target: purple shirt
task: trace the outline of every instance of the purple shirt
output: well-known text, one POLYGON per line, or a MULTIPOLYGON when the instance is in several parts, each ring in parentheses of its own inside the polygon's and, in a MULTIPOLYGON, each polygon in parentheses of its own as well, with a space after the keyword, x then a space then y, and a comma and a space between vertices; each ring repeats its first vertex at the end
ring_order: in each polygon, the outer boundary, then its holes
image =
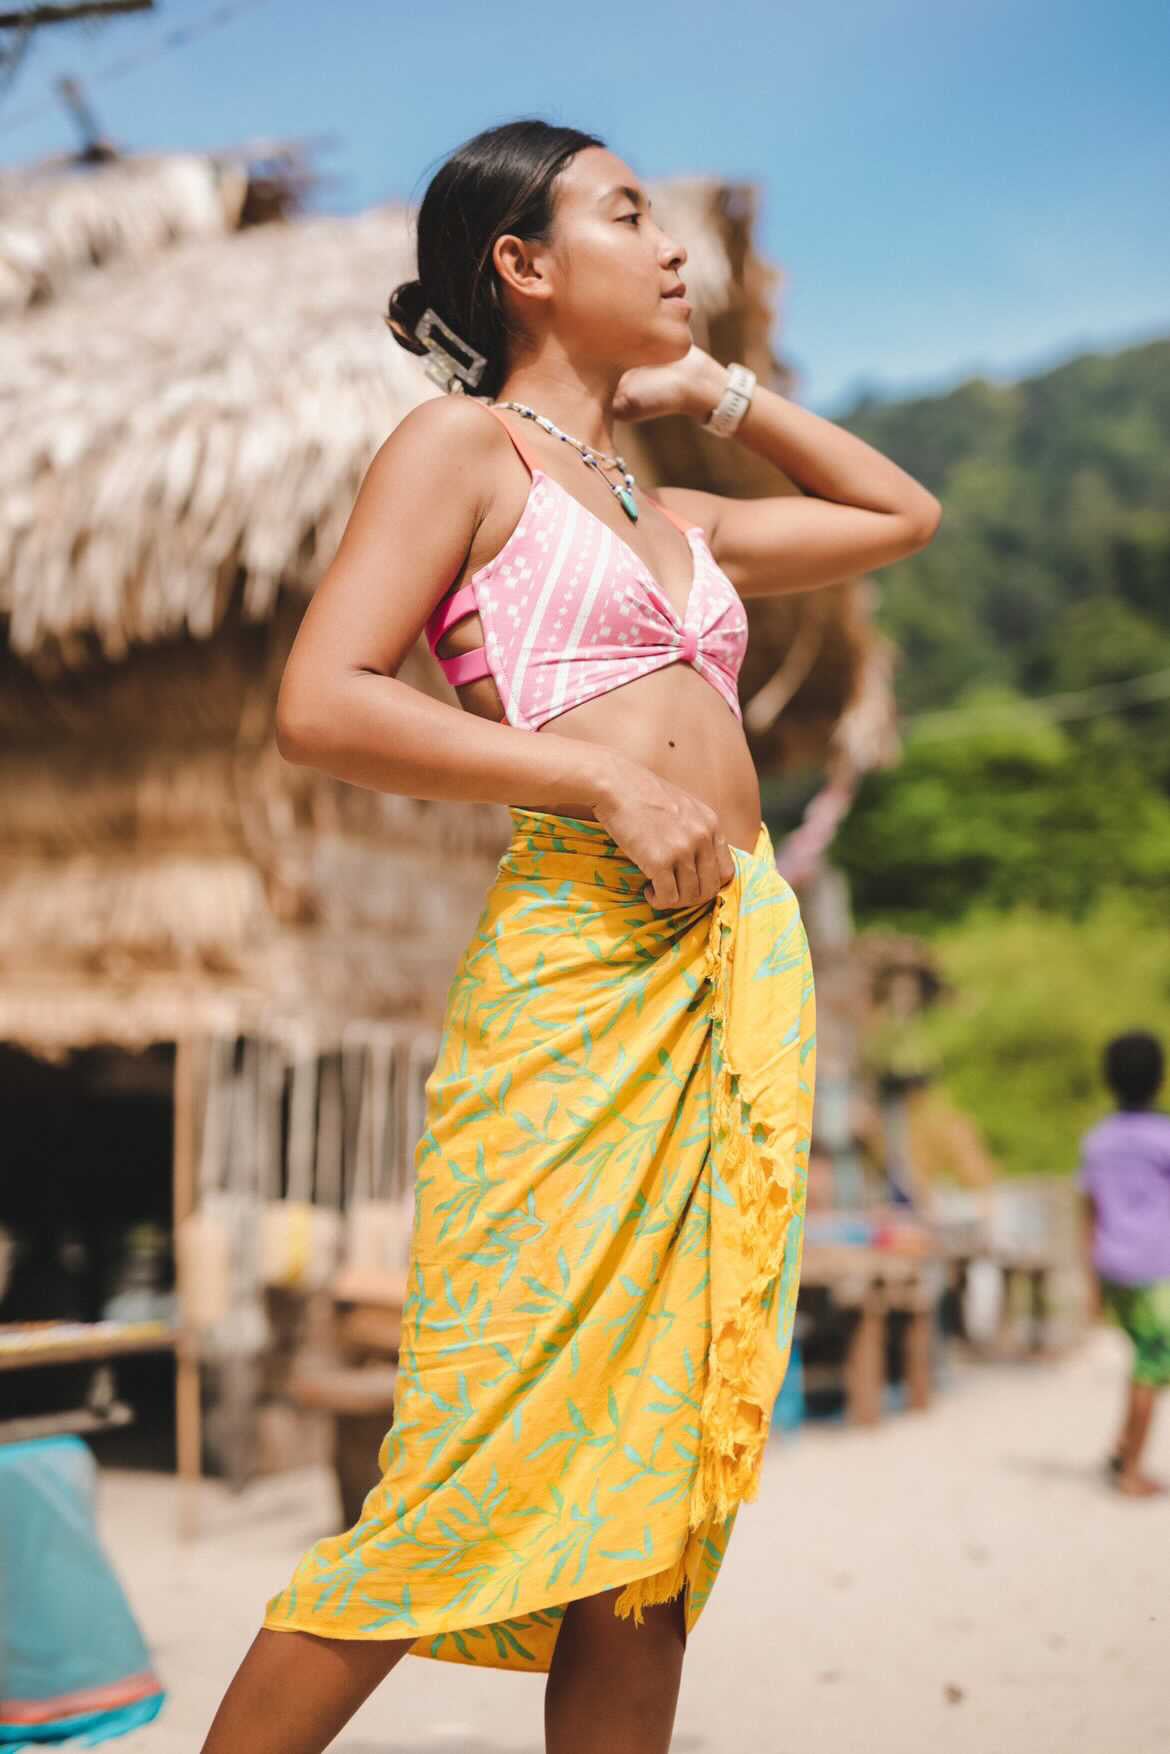
POLYGON ((1170 1115, 1154 1110, 1113 1112, 1085 1134, 1082 1140, 1078 1185, 1092 1196, 1097 1216, 1091 1257, 1100 1276, 1131 1286, 1170 1278, 1170 1115))

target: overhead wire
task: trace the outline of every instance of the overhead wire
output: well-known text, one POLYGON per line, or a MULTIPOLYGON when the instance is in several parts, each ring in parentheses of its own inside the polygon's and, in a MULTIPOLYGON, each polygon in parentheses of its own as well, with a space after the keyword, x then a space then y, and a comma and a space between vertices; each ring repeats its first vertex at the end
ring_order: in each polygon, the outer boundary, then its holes
POLYGON ((917 736, 944 736, 961 734, 975 721, 1008 720, 1026 710, 1040 710, 1046 717, 1058 721, 1095 716, 1114 711, 1119 707, 1170 698, 1170 671, 1168 667, 1111 683, 1044 696, 1020 696, 1014 700, 975 702, 944 709, 933 709, 903 716, 902 727, 917 736))
MULTIPOLYGON (((219 0, 203 16, 190 23, 165 28, 156 40, 138 50, 117 56, 100 66, 85 69, 85 84, 116 79, 157 61, 175 50, 184 48, 232 22, 238 16, 261 5, 271 4, 271 0, 219 0)), ((0 122, 0 135, 10 134, 30 122, 38 120, 58 108, 58 99, 48 98, 4 115, 0 122)))

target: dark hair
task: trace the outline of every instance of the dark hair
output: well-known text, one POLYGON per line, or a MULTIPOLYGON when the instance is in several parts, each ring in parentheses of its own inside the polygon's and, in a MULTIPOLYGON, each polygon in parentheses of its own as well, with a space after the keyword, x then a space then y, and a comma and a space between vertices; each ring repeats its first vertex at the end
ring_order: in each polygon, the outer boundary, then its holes
POLYGON ((398 343, 417 355, 428 351, 412 332, 426 308, 431 307, 461 340, 487 357, 483 374, 471 394, 494 399, 507 376, 509 343, 517 338, 507 316, 490 256, 496 240, 505 233, 546 243, 552 232, 556 177, 575 154, 586 147, 607 145, 599 136, 533 119, 520 119, 480 132, 457 149, 435 174, 425 192, 417 217, 417 277, 394 288, 384 319, 398 343))
POLYGON ((1141 1109, 1149 1105, 1162 1083, 1164 1074, 1164 1059, 1162 1047, 1156 1037, 1144 1031, 1133 1031, 1121 1035, 1109 1041, 1104 1051, 1104 1076, 1120 1107, 1127 1109, 1141 1109))

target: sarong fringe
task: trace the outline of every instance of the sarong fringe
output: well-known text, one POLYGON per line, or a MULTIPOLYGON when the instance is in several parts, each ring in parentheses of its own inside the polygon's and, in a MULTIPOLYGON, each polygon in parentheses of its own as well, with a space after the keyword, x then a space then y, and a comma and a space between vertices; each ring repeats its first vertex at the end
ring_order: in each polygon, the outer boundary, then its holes
MULTIPOLYGON (((783 1268, 785 1247, 795 1210, 792 1190, 796 1181, 790 1091, 778 1087, 774 1078, 763 1072, 731 1063, 727 1028, 736 925, 725 916, 738 904, 738 885, 728 885, 716 893, 707 945, 706 972, 714 994, 712 1024, 719 1068, 713 1080, 712 1136, 719 1146, 719 1174, 737 1198, 746 1261, 734 1312, 712 1336, 708 1358, 708 1378, 701 1406, 699 1462, 688 1511, 690 1530, 725 1520, 742 1502, 756 1500, 775 1396, 760 1390, 756 1360, 771 1314, 764 1308, 767 1291, 783 1268)), ((641 1608, 672 1599, 687 1580, 689 1566, 697 1564, 702 1544, 691 1537, 674 1566, 629 1584, 615 1602, 615 1613, 642 1623, 641 1608)))
POLYGON ((717 893, 707 948, 708 972, 715 993, 713 1028, 719 1051, 719 1070, 713 1081, 712 1133, 721 1146, 720 1174, 739 1202, 747 1260, 734 1313, 710 1339, 708 1379, 701 1408, 700 1463, 692 1494, 689 1517, 692 1529, 712 1515, 721 1522, 743 1502, 757 1498, 761 1465, 769 1433, 774 1398, 761 1395, 754 1366, 765 1323, 772 1319, 765 1307, 765 1294, 783 1267, 784 1250, 794 1211, 792 1192, 795 1181, 789 1090, 777 1086, 775 1079, 731 1062, 727 1027, 735 933, 725 916, 738 897, 738 885, 727 885, 717 893))
POLYGON ((687 1580, 687 1560, 690 1547, 688 1543, 676 1563, 668 1569, 644 1578, 633 1580, 616 1599, 614 1606, 615 1615, 625 1618, 633 1616, 635 1625, 643 1624, 643 1607, 668 1601, 678 1594, 687 1580))

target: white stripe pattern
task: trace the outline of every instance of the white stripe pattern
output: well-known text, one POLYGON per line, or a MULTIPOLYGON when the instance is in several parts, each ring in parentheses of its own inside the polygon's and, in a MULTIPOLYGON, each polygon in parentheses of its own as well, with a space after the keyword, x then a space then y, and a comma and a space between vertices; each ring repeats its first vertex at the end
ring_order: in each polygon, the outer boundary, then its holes
POLYGON ((521 706, 523 678, 537 633, 544 618, 545 611, 553 597, 562 572, 571 551, 577 527, 578 517, 575 505, 571 505, 560 531, 560 538, 554 559, 543 584, 534 610, 529 620, 510 680, 511 705, 514 722, 526 723, 521 706))

